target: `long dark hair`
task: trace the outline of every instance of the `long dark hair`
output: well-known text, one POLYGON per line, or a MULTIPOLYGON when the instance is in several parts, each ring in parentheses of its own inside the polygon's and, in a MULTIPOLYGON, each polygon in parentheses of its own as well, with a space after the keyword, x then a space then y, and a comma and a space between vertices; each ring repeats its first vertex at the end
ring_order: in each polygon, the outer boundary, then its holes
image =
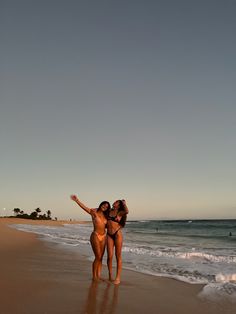
MULTIPOLYGON (((126 223, 127 218, 127 214, 123 214, 121 219, 119 223, 122 227, 124 227, 126 223)), ((123 203, 122 200, 118 200, 119 204, 118 214, 123 211, 125 211, 125 208, 123 203)))
POLYGON ((108 204, 108 206, 107 210, 103 212, 106 217, 111 208, 110 203, 107 201, 102 201, 99 206, 98 209, 98 210, 101 209, 102 206, 106 204, 108 204))

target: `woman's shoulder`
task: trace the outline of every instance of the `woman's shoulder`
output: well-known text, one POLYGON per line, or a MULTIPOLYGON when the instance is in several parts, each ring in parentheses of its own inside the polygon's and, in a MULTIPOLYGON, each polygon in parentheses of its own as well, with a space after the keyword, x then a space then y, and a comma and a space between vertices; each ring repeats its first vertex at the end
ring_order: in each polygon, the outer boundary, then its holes
POLYGON ((97 212, 98 208, 91 208, 90 211, 91 216, 95 217, 96 215, 97 217, 97 212))

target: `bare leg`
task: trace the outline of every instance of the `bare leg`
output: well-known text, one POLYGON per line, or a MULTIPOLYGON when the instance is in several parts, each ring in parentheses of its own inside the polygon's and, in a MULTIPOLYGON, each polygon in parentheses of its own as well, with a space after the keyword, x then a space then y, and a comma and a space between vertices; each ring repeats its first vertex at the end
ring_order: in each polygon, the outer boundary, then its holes
POLYGON ((117 268, 116 277, 114 283, 115 284, 119 284, 120 282, 122 267, 122 252, 123 236, 121 231, 118 231, 115 238, 115 251, 117 263, 117 268))
POLYGON ((102 261, 100 261, 98 265, 97 272, 97 277, 100 278, 101 278, 102 265, 102 261))
POLYGON ((107 263, 109 275, 109 280, 112 281, 112 262, 114 250, 114 241, 108 234, 107 239, 107 263))
POLYGON ((99 241, 97 237, 96 233, 92 232, 94 233, 91 234, 90 241, 95 257, 95 259, 92 266, 93 280, 97 280, 99 279, 98 275, 99 271, 99 266, 102 260, 102 255, 103 257, 101 250, 99 241))
POLYGON ((101 258, 100 262, 98 266, 97 273, 98 278, 101 278, 102 264, 102 259, 104 255, 106 243, 106 238, 104 238, 104 240, 99 243, 100 245, 101 258))

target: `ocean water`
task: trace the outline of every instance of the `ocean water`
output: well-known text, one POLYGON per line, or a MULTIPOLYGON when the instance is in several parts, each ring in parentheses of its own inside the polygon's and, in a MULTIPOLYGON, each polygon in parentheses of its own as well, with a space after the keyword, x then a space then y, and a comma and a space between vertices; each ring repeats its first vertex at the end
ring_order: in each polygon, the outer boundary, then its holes
MULTIPOLYGON (((199 283, 205 284, 200 296, 218 300, 222 298, 226 298, 236 303, 236 220, 196 220, 190 221, 186 220, 172 221, 148 220, 146 221, 128 221, 123 231, 124 236, 123 251, 123 267, 152 275, 169 277, 194 284, 199 283)), ((64 228, 33 225, 25 225, 14 225, 18 230, 33 232, 38 234, 46 240, 60 244, 77 251, 84 256, 91 260, 93 259, 93 253, 90 246, 89 238, 92 231, 92 224, 78 225, 65 225, 64 228)))

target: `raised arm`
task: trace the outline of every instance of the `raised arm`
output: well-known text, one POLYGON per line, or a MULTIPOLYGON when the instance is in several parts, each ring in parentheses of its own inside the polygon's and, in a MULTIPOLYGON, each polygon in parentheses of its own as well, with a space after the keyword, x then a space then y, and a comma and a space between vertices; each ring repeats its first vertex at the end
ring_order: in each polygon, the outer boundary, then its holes
POLYGON ((116 219, 117 222, 120 222, 123 216, 127 215, 129 212, 127 205, 125 200, 122 200, 123 206, 124 206, 124 210, 120 211, 119 212, 116 219))
POLYGON ((129 212, 127 205, 125 200, 123 199, 122 201, 124 208, 125 213, 128 214, 129 212))
POLYGON ((71 201, 72 200, 78 204, 81 208, 89 214, 93 216, 95 213, 95 211, 93 209, 89 208, 80 201, 76 195, 71 195, 70 199, 71 197, 71 201))

